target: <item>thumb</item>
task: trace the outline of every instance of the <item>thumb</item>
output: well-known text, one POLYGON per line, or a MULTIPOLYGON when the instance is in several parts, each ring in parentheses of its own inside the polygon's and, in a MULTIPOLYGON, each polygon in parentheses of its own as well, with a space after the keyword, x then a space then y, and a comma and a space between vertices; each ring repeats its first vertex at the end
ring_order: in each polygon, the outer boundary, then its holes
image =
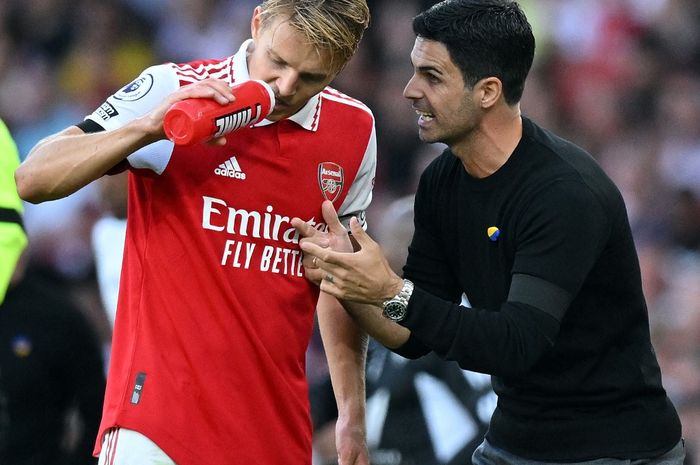
POLYGON ((368 234, 362 227, 356 217, 352 217, 350 223, 351 233, 356 242, 363 248, 371 245, 375 243, 368 234))
POLYGON ((334 206, 331 201, 325 200, 322 205, 322 214, 325 222, 328 226, 331 233, 341 235, 347 232, 345 228, 340 221, 334 206))

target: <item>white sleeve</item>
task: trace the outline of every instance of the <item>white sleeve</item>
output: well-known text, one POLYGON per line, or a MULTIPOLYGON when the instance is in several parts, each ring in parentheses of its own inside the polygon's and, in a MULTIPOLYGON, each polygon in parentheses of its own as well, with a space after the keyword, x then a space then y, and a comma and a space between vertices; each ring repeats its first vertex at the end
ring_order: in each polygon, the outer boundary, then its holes
POLYGON ((375 178, 377 161, 376 130, 373 124, 372 130, 361 165, 345 199, 338 211, 340 221, 349 231, 349 224, 350 220, 353 216, 357 217, 363 229, 367 230, 366 210, 371 202, 375 178))
MULTIPOLYGON (((112 130, 123 126, 127 123, 146 114, 156 107, 170 94, 179 88, 179 81, 171 64, 162 64, 147 68, 133 81, 108 98, 99 108, 86 117, 106 130, 112 130)), ((174 144, 168 140, 161 140, 137 150, 127 158, 130 165, 137 168, 148 168, 159 174, 165 169, 170 158, 174 144)))

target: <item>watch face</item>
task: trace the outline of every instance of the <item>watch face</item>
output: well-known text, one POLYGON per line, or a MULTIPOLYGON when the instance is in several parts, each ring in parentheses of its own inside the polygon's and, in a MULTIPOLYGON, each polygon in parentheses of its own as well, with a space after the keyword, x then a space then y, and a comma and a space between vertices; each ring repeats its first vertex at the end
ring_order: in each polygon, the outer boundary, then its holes
POLYGON ((405 304, 398 302, 388 302, 384 307, 384 313, 386 317, 394 321, 402 321, 405 317, 407 308, 405 304))

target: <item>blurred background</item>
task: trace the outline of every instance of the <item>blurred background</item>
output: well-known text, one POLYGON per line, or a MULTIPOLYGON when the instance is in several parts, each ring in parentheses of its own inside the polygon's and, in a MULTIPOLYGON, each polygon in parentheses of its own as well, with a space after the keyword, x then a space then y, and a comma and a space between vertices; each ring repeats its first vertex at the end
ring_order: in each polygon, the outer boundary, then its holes
MULTIPOLYGON (((691 452, 700 450, 700 2, 696 0, 521 0, 538 38, 536 57, 522 103, 523 113, 590 151, 620 188, 626 201, 640 258, 653 336, 665 386, 681 414, 686 440, 691 452)), ((249 35, 249 21, 255 0, 0 0, 0 114, 14 137, 22 160, 39 139, 78 122, 150 64, 230 56, 249 35)), ((369 105, 375 114, 378 132, 378 165, 374 202, 369 213, 370 231, 406 223, 406 216, 388 214, 396 207, 396 201, 414 192, 421 169, 443 149, 440 145, 422 145, 417 138, 416 115, 401 93, 412 72, 409 56, 414 39, 409 21, 419 10, 436 2, 416 0, 369 0, 373 20, 356 56, 332 85, 369 105)), ((123 177, 115 176, 89 186, 65 199, 25 208, 25 223, 30 240, 29 259, 31 270, 58 285, 75 303, 94 326, 108 358, 114 298, 114 276, 109 276, 110 263, 119 259, 120 243, 109 234, 109 222, 123 219, 123 177)), ((324 380, 326 364, 317 338, 309 349, 309 376, 312 384, 324 380)))

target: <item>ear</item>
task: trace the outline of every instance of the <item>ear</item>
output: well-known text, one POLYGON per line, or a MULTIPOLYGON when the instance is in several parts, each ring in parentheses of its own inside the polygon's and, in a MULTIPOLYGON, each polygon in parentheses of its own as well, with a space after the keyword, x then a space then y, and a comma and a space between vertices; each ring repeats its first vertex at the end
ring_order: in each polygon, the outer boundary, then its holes
POLYGON ((478 104, 484 109, 491 108, 498 102, 501 97, 503 92, 503 88, 501 80, 495 77, 488 77, 479 81, 475 86, 475 93, 479 98, 478 104))
POLYGON ((251 37, 255 39, 257 38, 257 36, 262 28, 262 10, 261 6, 257 6, 253 11, 253 15, 251 19, 251 37))

